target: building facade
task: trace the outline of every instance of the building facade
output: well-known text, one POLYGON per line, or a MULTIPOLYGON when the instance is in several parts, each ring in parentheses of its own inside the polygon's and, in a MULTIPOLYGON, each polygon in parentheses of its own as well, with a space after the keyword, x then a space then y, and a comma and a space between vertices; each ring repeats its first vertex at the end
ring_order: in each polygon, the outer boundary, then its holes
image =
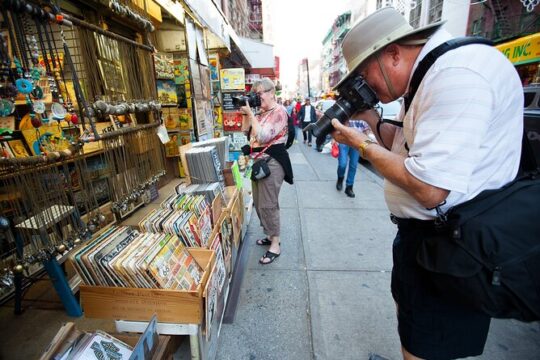
POLYGON ((468 35, 482 36, 494 41, 498 49, 502 51, 516 67, 524 85, 540 82, 540 6, 526 8, 520 1, 504 0, 488 0, 481 3, 471 3, 467 31, 468 35))

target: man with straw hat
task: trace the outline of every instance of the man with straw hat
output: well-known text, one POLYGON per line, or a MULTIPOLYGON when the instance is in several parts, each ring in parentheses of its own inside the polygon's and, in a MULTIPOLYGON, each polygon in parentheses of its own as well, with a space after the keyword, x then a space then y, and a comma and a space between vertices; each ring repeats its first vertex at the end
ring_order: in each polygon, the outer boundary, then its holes
MULTIPOLYGON (((487 44, 472 44, 449 51, 438 58, 425 74, 407 111, 403 106, 398 118, 403 126, 399 127, 384 123, 378 125, 379 115, 374 109, 354 115, 355 119, 365 119, 377 135, 377 142, 333 119, 333 136, 337 141, 359 149, 361 154, 385 179, 385 200, 398 229, 393 248, 392 294, 397 305, 398 328, 404 359, 452 359, 482 354, 491 319, 485 314, 442 297, 431 286, 427 274, 416 262, 416 252, 421 240, 436 231, 434 223, 438 211, 446 212, 449 208, 472 198, 483 190, 499 188, 516 177, 519 165, 523 127, 523 95, 519 75, 502 53, 487 44)), ((349 69, 347 76, 361 75, 384 104, 407 95, 411 78, 418 64, 430 51, 452 38, 442 27, 442 21, 414 30, 394 8, 383 8, 355 24, 343 41, 342 50, 349 69)))

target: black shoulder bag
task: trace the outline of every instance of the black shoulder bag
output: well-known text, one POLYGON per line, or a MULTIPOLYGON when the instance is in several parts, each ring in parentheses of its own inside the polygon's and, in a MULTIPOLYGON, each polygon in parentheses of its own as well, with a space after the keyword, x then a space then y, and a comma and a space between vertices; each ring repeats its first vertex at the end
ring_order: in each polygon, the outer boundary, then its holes
POLYGON ((271 174, 268 162, 271 158, 266 159, 260 158, 270 146, 274 144, 278 139, 284 135, 288 128, 284 128, 268 145, 253 158, 253 162, 251 170, 251 175, 250 177, 252 181, 258 181, 267 178, 271 174))
MULTIPOLYGON (((439 230, 436 235, 424 240, 417 253, 417 263, 429 272, 434 285, 442 295, 478 309, 495 318, 512 318, 524 321, 533 321, 540 320, 540 181, 537 164, 524 131, 520 173, 516 179, 500 189, 483 191, 473 199, 453 207, 444 214, 437 208, 439 216, 436 221, 439 230)), ((446 52, 460 46, 476 43, 487 43, 485 39, 471 38, 463 38, 450 41, 436 48, 422 60, 412 78, 410 95, 405 100, 406 111, 425 73, 437 58, 446 52)))

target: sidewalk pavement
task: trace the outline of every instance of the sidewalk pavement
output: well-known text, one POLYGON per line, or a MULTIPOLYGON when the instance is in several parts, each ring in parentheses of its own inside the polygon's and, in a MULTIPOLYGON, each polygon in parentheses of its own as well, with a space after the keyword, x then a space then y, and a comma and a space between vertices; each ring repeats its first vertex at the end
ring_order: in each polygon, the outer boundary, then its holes
MULTIPOLYGON (((266 248, 255 245, 255 240, 264 237, 257 215, 253 212, 245 239, 244 249, 249 257, 241 288, 236 315, 233 324, 222 324, 217 358, 221 360, 230 359, 289 359, 293 360, 314 359, 368 359, 370 353, 377 353, 390 359, 397 360, 401 358, 394 303, 390 291, 390 282, 392 263, 391 247, 396 228, 390 221, 382 190, 382 179, 363 166, 359 166, 354 187, 356 198, 352 199, 335 189, 337 161, 328 154, 322 154, 299 142, 289 150, 294 170, 295 185, 284 184, 280 193, 282 255, 271 265, 259 265, 258 260, 263 254, 266 248)), ((540 360, 540 323, 526 324, 511 320, 493 320, 484 354, 477 359, 501 360, 505 359, 540 360)))

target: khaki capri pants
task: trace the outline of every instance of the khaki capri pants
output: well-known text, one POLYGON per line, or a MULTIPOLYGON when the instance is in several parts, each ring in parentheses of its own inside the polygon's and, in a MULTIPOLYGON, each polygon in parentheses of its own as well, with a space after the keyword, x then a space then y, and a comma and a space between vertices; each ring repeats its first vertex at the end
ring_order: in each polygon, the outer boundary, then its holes
POLYGON ((270 169, 270 174, 267 178, 257 181, 252 181, 252 191, 255 209, 260 220, 260 223, 263 228, 265 235, 269 238, 273 236, 279 236, 280 234, 279 194, 281 186, 284 180, 285 173, 281 165, 274 159, 272 158, 267 162, 270 169))

